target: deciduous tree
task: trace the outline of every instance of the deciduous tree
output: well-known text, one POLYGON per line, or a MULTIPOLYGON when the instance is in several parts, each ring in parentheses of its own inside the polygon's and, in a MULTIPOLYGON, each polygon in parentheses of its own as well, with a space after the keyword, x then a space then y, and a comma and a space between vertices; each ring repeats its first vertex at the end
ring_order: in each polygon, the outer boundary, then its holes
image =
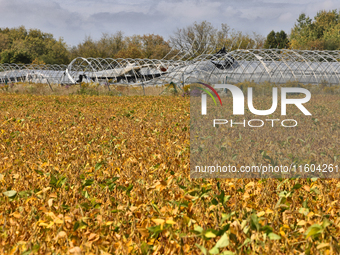
POLYGON ((327 50, 331 50, 340 49, 340 13, 336 10, 327 11, 323 10, 318 12, 314 19, 309 18, 306 14, 302 13, 297 20, 297 22, 292 29, 290 37, 291 41, 291 48, 300 49, 310 49, 327 50))

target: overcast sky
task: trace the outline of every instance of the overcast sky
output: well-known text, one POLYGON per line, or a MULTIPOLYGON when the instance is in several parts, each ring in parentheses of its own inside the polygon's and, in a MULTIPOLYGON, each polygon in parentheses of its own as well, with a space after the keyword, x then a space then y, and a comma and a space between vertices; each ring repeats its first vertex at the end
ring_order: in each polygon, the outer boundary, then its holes
POLYGON ((272 30, 283 30, 289 33, 299 15, 303 12, 313 18, 320 9, 331 10, 339 7, 339 0, 317 0, 313 1, 301 0, 223 0, 176 0, 172 1, 156 0, 76 0, 72 1, 62 0, 0 0, 0 27, 16 27, 23 25, 27 28, 37 28, 45 32, 52 33, 55 38, 63 37, 68 46, 76 45, 84 40, 85 36, 90 36, 94 39, 99 39, 103 33, 115 33, 120 30, 127 36, 135 34, 161 34, 166 40, 178 28, 182 28, 192 24, 196 21, 200 22, 206 20, 212 23, 216 28, 220 28, 221 23, 226 23, 233 29, 248 33, 256 32, 265 36, 272 30))

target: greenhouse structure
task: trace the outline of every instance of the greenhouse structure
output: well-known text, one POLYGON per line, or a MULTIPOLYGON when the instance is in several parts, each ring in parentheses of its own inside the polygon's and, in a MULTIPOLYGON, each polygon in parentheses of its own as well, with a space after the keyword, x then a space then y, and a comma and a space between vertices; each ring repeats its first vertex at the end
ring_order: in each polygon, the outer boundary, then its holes
POLYGON ((224 48, 215 54, 204 54, 197 57, 185 58, 159 59, 139 59, 85 58, 79 57, 71 61, 69 65, 0 64, 0 84, 11 82, 25 82, 69 85, 84 82, 103 84, 116 84, 136 86, 141 85, 150 86, 167 84, 171 82, 184 85, 198 81, 212 84, 221 83, 237 83, 247 81, 258 83, 266 81, 278 84, 294 81, 305 84, 318 84, 322 82, 330 84, 340 84, 340 51, 291 50, 287 49, 242 49, 226 52, 224 48))

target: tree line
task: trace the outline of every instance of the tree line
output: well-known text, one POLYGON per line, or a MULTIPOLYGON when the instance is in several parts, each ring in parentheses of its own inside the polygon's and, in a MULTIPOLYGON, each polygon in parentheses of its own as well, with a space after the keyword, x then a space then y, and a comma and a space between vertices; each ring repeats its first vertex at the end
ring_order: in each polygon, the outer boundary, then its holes
POLYGON ((312 19, 304 13, 300 14, 289 35, 283 31, 272 31, 265 37, 255 33, 250 35, 232 29, 226 24, 222 23, 220 28, 215 28, 210 22, 204 21, 176 30, 169 40, 165 40, 162 36, 153 34, 125 36, 121 30, 113 34, 104 33, 99 40, 95 40, 88 36, 76 46, 70 47, 61 38, 55 39, 52 34, 43 32, 38 29, 27 29, 23 26, 16 28, 6 28, 0 29, 0 63, 68 64, 72 59, 80 56, 98 58, 135 58, 168 59, 178 58, 189 59, 206 53, 210 53, 224 47, 228 50, 258 48, 297 49, 336 50, 340 49, 340 11, 334 10, 327 11, 323 10, 318 12, 316 16, 312 19))
POLYGON ((28 30, 23 26, 16 28, 11 28, 0 29, 0 59, 1 63, 21 63, 25 64, 30 63, 41 63, 58 64, 67 63, 69 60, 69 52, 65 43, 62 39, 56 40, 52 34, 43 32, 38 29, 32 29, 28 30))

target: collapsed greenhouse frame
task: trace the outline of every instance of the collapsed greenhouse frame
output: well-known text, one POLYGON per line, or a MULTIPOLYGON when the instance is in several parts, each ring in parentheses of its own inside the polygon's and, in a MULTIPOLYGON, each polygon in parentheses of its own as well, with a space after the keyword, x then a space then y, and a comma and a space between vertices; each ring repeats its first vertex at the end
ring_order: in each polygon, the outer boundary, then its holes
POLYGON ((0 64, 0 83, 17 82, 43 83, 69 85, 84 82, 111 85, 109 84, 136 86, 143 85, 147 86, 162 85, 172 82, 183 85, 198 81, 214 84, 219 83, 237 83, 247 81, 258 83, 266 81, 278 84, 294 81, 306 84, 318 84, 322 82, 330 84, 340 84, 340 51, 324 51, 276 49, 241 49, 228 52, 224 50, 214 54, 203 54, 197 57, 183 59, 179 57, 167 60, 163 59, 138 59, 86 58, 78 57, 71 61, 69 65, 40 65, 0 64))

